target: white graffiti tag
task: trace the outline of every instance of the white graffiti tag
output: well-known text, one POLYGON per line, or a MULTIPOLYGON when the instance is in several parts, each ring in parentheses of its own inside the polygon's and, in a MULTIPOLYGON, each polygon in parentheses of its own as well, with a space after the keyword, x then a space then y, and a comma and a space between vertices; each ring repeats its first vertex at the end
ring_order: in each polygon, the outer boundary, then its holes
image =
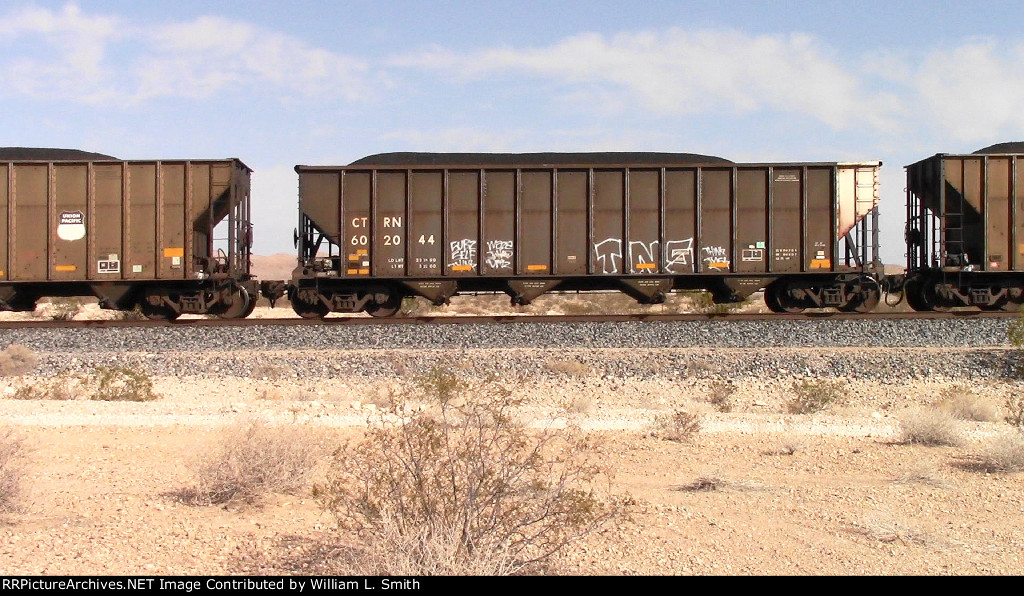
POLYGON ((648 244, 641 241, 631 241, 629 244, 629 258, 630 268, 632 273, 653 273, 657 271, 657 265, 655 256, 658 252, 658 248, 659 242, 656 240, 648 244))
POLYGON ((692 246, 693 242, 692 236, 690 239, 669 241, 665 243, 664 259, 666 272, 679 274, 693 272, 694 268, 693 250, 692 246))
POLYGON ((624 261, 628 266, 629 273, 658 273, 658 257, 662 257, 664 272, 678 274, 693 272, 694 265, 693 250, 693 239, 666 241, 663 254, 659 249, 660 243, 656 240, 651 242, 635 241, 628 242, 628 253, 624 260, 622 240, 614 238, 609 238, 594 245, 595 255, 603 274, 613 274, 620 273, 620 266, 624 261))
POLYGON ((607 274, 612 274, 620 272, 618 268, 622 258, 622 241, 619 239, 609 238, 594 245, 595 255, 602 268, 602 273, 607 274))
POLYGON ((511 269, 512 265, 513 249, 513 240, 496 240, 487 242, 486 257, 485 261, 488 267, 495 269, 511 269))
POLYGON ((721 246, 710 246, 702 248, 703 257, 703 261, 709 269, 720 270, 728 270, 730 266, 730 262, 725 248, 721 246))
POLYGON ((472 239, 464 239, 450 242, 450 257, 449 262, 450 266, 462 268, 468 267, 472 268, 476 268, 477 252, 477 241, 472 239))

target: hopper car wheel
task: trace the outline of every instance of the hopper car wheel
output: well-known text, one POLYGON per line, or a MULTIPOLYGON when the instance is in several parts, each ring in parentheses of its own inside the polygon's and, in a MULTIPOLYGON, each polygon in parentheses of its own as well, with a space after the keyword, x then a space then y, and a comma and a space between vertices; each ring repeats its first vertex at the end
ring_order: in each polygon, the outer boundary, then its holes
POLYGON ((372 303, 365 308, 366 312, 372 316, 378 318, 392 317, 399 312, 402 304, 402 296, 391 296, 387 302, 383 303, 372 303))
POLYGON ((979 306, 982 311, 997 312, 1016 312, 1019 306, 1004 297, 998 301, 995 304, 979 306))
POLYGON ((218 313, 218 317, 224 319, 233 319, 244 318, 251 314, 257 301, 252 299, 247 290, 243 287, 239 287, 237 291, 233 296, 233 302, 222 312, 218 313))
POLYGON ((305 319, 322 319, 328 314, 329 310, 327 306, 321 303, 311 304, 302 301, 296 300, 292 302, 293 310, 301 317, 305 319))
POLYGON ((145 301, 140 304, 140 310, 145 317, 151 320, 174 320, 180 316, 180 313, 165 305, 158 306, 154 306, 145 301))
POLYGON ((764 292, 764 298, 766 305, 772 312, 781 313, 799 313, 803 311, 804 307, 793 305, 788 302, 784 286, 779 286, 769 285, 764 292))
POLYGON ((1021 310, 1021 304, 1016 302, 1011 301, 1007 301, 1000 305, 999 310, 1006 312, 1017 312, 1021 310))
POLYGON ((399 310, 400 306, 376 305, 372 307, 367 307, 366 312, 372 316, 378 318, 393 317, 399 310))
POLYGON ((943 301, 936 290, 936 283, 933 279, 923 285, 921 292, 923 299, 930 309, 937 312, 951 312, 954 306, 943 301))
POLYGON ((859 292, 857 296, 851 300, 839 310, 846 312, 866 313, 873 311, 880 301, 881 296, 879 288, 876 283, 874 287, 868 287, 859 292))
POLYGON ((919 281, 915 280, 911 280, 906 283, 904 287, 904 293, 907 303, 916 311, 930 311, 932 307, 926 302, 922 292, 922 287, 919 281))

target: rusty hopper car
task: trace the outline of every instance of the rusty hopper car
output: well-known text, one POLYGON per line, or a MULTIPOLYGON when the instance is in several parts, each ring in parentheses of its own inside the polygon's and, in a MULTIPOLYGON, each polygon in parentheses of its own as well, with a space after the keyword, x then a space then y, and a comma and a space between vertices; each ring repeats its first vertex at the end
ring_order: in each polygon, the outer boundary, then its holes
POLYGON ((318 317, 332 311, 393 315, 405 296, 420 295, 440 305, 459 292, 505 292, 515 304, 525 304, 548 291, 620 290, 643 303, 659 303, 673 290, 700 289, 710 291, 716 302, 738 301, 763 288, 771 309, 793 312, 825 306, 857 311, 871 310, 880 298, 877 220, 879 162, 744 164, 685 154, 417 154, 382 154, 345 166, 299 166, 300 220, 296 236, 299 262, 289 290, 294 310, 304 317, 318 317))
POLYGON ((31 310, 40 297, 69 296, 96 296, 104 308, 124 310, 139 308, 149 317, 173 319, 182 313, 216 314, 228 318, 247 316, 256 302, 259 289, 250 273, 249 168, 236 159, 191 161, 130 161, 89 159, 56 161, 22 160, 0 161, 0 229, 7 232, 0 240, 0 309, 31 310))
POLYGON ((907 166, 907 264, 905 296, 915 310, 948 310, 955 307, 975 306, 985 310, 1017 310, 1024 300, 1024 153, 991 153, 983 149, 984 153, 960 155, 939 154, 907 166))

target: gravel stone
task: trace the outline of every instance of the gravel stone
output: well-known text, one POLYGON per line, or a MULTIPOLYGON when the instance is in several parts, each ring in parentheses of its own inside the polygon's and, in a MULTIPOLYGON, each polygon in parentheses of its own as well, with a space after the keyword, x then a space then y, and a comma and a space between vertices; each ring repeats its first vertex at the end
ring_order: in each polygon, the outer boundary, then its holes
POLYGON ((563 374, 554 363, 568 359, 607 378, 719 378, 813 376, 872 379, 942 377, 952 379, 1013 377, 1022 357, 1006 342, 1007 319, 949 319, 928 321, 834 321, 824 320, 743 322, 716 321, 680 322, 542 323, 447 325, 185 327, 82 329, 19 329, 6 332, 0 344, 21 343, 40 354, 39 375, 75 372, 98 366, 140 366, 157 376, 210 375, 248 377, 258 365, 271 365, 303 377, 334 378, 353 376, 389 377, 413 374, 456 363, 478 374, 551 377, 563 374))

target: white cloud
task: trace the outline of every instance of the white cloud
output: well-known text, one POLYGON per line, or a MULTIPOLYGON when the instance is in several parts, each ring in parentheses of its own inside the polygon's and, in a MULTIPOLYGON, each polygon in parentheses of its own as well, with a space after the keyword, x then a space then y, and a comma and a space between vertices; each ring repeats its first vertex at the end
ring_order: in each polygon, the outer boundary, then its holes
POLYGON ((294 97, 340 97, 350 100, 366 99, 371 90, 365 61, 311 46, 304 41, 246 23, 215 17, 200 17, 192 21, 159 25, 136 24, 119 17, 85 14, 73 3, 57 11, 33 8, 0 15, 0 47, 6 46, 0 61, 0 94, 50 100, 63 100, 94 105, 110 103, 128 105, 155 98, 206 98, 218 93, 253 89, 283 99, 294 97))
POLYGON ((380 138, 383 145, 401 147, 405 150, 437 152, 512 152, 521 151, 520 147, 529 139, 529 134, 521 130, 499 131, 489 131, 468 127, 452 127, 443 129, 421 128, 413 130, 395 130, 382 134, 380 138))
POLYGON ((866 90, 856 60, 841 62, 811 36, 800 34, 756 36, 734 31, 689 31, 673 27, 664 31, 625 33, 608 37, 592 33, 573 36, 547 47, 523 49, 503 48, 460 54, 437 47, 393 59, 392 65, 442 70, 457 78, 472 80, 526 74, 546 79, 563 88, 562 94, 587 110, 622 111, 635 108, 672 116, 720 112, 741 113, 766 110, 806 114, 836 130, 863 125, 866 118, 873 128, 884 128, 899 107, 893 96, 866 90))
POLYGON ((189 97, 206 97, 223 89, 251 85, 271 85, 305 95, 316 95, 330 92, 354 101, 365 97, 369 87, 365 79, 367 66, 364 61, 313 47, 302 41, 248 24, 217 17, 201 17, 193 21, 154 28, 146 34, 149 44, 137 67, 141 83, 138 90, 138 99, 179 94, 189 97))
POLYGON ((386 151, 396 148, 403 150, 435 152, 545 152, 552 151, 575 152, 626 151, 679 151, 679 136, 668 132, 648 129, 620 128, 609 129, 598 126, 590 128, 515 128, 498 131, 469 126, 462 127, 405 129, 388 131, 380 135, 378 144, 386 151))
POLYGON ((1024 112, 1019 98, 1024 97, 1024 44, 1001 45, 993 41, 973 41, 948 50, 931 51, 918 69, 915 80, 923 109, 922 126, 941 131, 959 141, 992 142, 1014 140, 1024 135, 1024 112))
POLYGON ((70 4, 58 11, 30 8, 11 12, 0 19, 0 47, 6 46, 7 59, 0 58, 0 86, 5 94, 18 94, 33 97, 60 97, 74 94, 86 101, 96 101, 105 96, 110 74, 103 66, 108 45, 121 38, 122 22, 116 17, 84 15, 77 6, 70 4), (24 44, 25 38, 36 38, 41 44, 24 44), (31 48, 31 53, 22 52, 22 48, 31 48))

